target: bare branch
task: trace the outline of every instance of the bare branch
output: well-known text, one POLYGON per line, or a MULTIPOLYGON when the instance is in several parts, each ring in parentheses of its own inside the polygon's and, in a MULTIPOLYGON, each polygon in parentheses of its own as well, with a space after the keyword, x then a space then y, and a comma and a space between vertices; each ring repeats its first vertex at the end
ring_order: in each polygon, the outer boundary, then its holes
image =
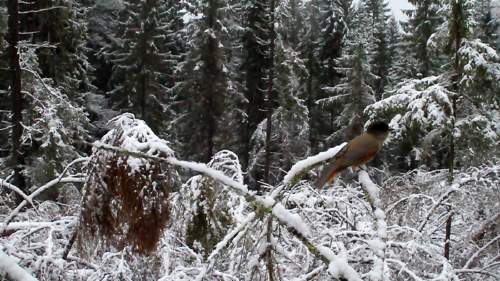
POLYGON ((466 269, 470 267, 473 261, 477 258, 480 253, 500 239, 500 235, 498 235, 487 243, 482 247, 475 252, 467 261, 463 268, 461 269, 466 269))
POLYGON ((68 7, 64 6, 54 6, 50 7, 37 10, 20 11, 19 14, 24 14, 37 13, 49 11, 57 9, 68 9, 68 7))

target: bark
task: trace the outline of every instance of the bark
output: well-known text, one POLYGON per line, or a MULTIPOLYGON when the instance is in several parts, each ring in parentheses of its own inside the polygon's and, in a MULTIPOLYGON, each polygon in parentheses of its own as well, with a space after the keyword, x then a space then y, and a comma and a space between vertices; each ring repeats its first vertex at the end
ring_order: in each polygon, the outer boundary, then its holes
POLYGON ((451 213, 450 213, 446 222, 445 242, 444 247, 444 257, 449 260, 450 258, 450 252, 451 240, 450 242, 451 236, 451 232, 452 218, 453 214, 451 213))
POLYGON ((22 145, 21 140, 23 131, 22 122, 23 97, 21 91, 21 71, 18 48, 19 38, 19 5, 18 0, 8 0, 8 13, 9 17, 8 22, 8 37, 10 62, 11 82, 10 88, 11 86, 12 136, 12 158, 14 166, 14 171, 13 184, 17 186, 22 190, 25 191, 26 185, 24 177, 22 174, 24 168, 25 156, 22 150, 22 145))
POLYGON ((272 128, 272 102, 274 87, 274 63, 275 41, 275 32, 274 28, 275 16, 275 0, 271 0, 271 6, 270 11, 271 15, 270 26, 270 42, 269 63, 269 67, 268 88, 266 104, 267 109, 266 136, 266 145, 265 162, 264 179, 266 183, 269 183, 270 177, 271 155, 272 128))

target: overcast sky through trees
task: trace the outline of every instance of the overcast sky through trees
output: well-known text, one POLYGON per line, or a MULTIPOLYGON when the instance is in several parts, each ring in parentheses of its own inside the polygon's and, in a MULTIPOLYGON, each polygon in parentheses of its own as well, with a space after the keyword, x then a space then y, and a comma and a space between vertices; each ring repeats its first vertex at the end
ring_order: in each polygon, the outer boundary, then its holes
POLYGON ((406 19, 406 16, 402 13, 401 9, 406 9, 412 6, 407 2, 409 1, 403 0, 388 0, 389 3, 393 11, 393 13, 398 20, 402 20, 406 19))

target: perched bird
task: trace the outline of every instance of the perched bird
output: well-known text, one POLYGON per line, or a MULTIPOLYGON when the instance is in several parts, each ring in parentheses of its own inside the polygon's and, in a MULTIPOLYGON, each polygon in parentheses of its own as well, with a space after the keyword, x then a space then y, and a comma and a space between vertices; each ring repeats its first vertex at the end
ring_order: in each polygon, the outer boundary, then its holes
POLYGON ((327 166, 323 169, 321 175, 316 182, 316 187, 319 189, 323 187, 326 183, 331 183, 336 175, 349 167, 358 167, 372 160, 381 148, 390 131, 389 126, 384 121, 375 121, 368 126, 366 132, 354 138, 340 151, 339 151, 335 157, 331 159, 327 166))

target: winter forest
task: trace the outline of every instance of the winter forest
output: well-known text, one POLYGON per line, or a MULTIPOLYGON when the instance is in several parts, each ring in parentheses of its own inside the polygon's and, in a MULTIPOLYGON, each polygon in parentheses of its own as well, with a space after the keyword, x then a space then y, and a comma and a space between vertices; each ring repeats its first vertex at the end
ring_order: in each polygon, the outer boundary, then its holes
POLYGON ((500 281, 500 0, 408 0, 412 7, 403 11, 405 17, 396 19, 386 0, 0 0, 0 247, 0 281, 65 280, 122 281, 238 281, 305 281, 309 280, 370 281, 409 280, 416 281, 500 281), (351 141, 380 120, 387 123, 391 131, 373 160, 359 167, 350 166, 323 187, 316 187, 317 178, 352 148, 351 141))

